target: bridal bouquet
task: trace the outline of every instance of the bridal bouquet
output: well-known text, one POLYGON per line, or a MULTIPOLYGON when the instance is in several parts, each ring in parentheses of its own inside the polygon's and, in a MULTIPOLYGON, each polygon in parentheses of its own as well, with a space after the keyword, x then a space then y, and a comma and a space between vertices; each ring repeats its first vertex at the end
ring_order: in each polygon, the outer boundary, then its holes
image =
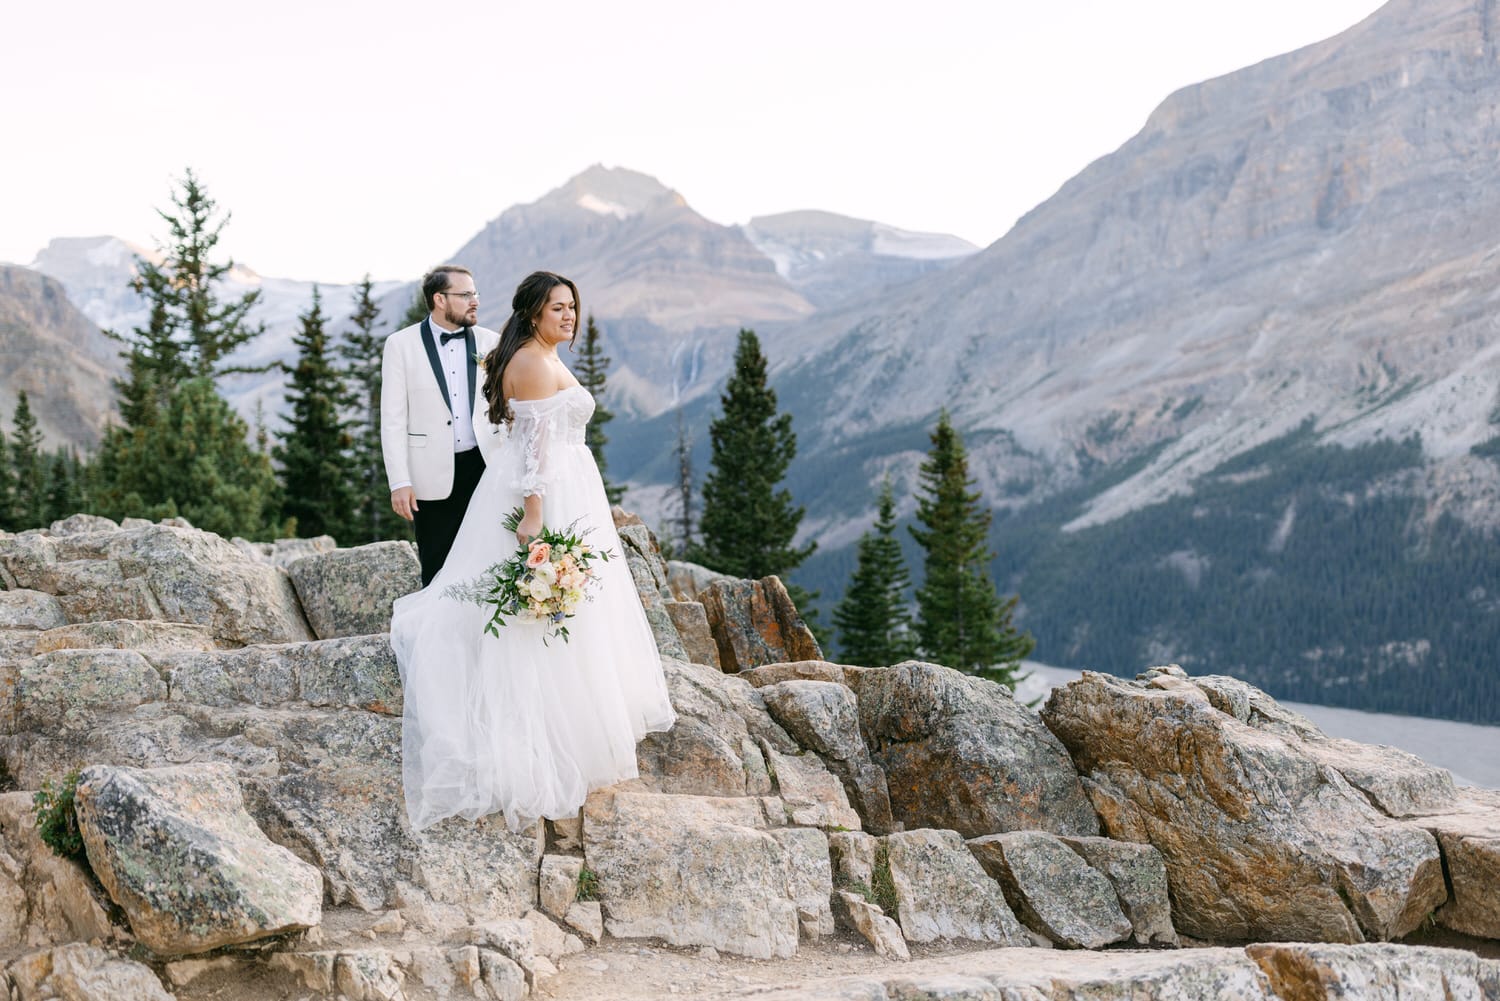
MULTIPOLYGON (((568 641, 568 628, 562 623, 573 616, 599 582, 594 561, 608 562, 612 554, 584 541, 589 529, 577 529, 577 520, 561 531, 543 527, 527 546, 500 563, 493 564, 476 580, 450 586, 443 595, 494 608, 484 630, 495 637, 510 617, 523 622, 539 622, 548 625, 543 640, 556 636, 568 641)), ((507 530, 514 532, 525 514, 518 506, 503 522, 507 530)))

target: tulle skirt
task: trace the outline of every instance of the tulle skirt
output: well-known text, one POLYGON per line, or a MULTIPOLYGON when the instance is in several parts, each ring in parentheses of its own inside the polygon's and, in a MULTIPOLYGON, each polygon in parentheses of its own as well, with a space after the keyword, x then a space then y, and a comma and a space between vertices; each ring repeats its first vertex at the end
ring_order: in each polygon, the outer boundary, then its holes
POLYGON ((545 625, 509 620, 496 637, 483 632, 492 610, 443 594, 451 584, 473 580, 517 549, 515 537, 501 522, 523 500, 517 489, 519 455, 506 445, 491 456, 446 563, 427 588, 395 601, 390 635, 403 683, 403 784, 412 828, 421 829, 451 815, 472 819, 503 811, 509 829, 520 832, 540 818, 574 817, 590 790, 638 776, 634 746, 647 733, 669 729, 675 721, 658 652, 615 531, 598 469, 585 445, 559 445, 553 450, 544 506, 545 525, 558 530, 577 520, 592 545, 612 552, 612 560, 595 564, 600 576, 593 597, 568 621, 569 639, 545 638, 545 625))

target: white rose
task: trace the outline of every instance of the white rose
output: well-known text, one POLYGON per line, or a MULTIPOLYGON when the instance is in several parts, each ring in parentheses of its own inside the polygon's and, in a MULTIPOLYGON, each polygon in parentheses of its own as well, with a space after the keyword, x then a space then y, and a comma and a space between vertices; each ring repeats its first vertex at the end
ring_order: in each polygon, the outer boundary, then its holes
POLYGON ((533 570, 535 578, 543 580, 549 585, 555 583, 557 578, 557 570, 555 564, 549 562, 542 564, 533 570))
POLYGON ((552 596, 552 591, 550 583, 537 575, 527 586, 529 595, 538 601, 545 601, 552 596))

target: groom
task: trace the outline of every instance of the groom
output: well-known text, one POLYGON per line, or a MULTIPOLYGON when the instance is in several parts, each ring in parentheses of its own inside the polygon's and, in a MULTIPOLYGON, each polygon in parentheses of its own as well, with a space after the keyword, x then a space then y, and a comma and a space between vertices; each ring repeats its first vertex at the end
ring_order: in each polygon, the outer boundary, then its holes
POLYGON ((499 342, 499 334, 476 325, 479 296, 470 270, 456 265, 443 265, 423 276, 422 293, 430 315, 418 323, 392 333, 385 342, 382 367, 381 442, 394 512, 414 523, 423 587, 429 584, 446 559, 485 465, 476 439, 487 409, 477 388, 481 385, 476 359, 487 355, 499 342))

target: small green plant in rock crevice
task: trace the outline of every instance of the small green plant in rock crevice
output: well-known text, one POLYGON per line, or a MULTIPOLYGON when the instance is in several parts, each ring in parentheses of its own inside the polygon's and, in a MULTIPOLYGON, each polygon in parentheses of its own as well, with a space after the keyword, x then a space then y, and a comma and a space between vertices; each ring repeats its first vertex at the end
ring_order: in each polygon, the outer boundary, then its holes
POLYGON ((55 786, 52 780, 46 780, 32 798, 39 837, 59 856, 81 862, 85 857, 84 843, 79 829, 75 808, 75 797, 80 775, 76 770, 67 774, 55 786))
POLYGON ((598 874, 586 866, 580 869, 577 881, 577 890, 576 899, 581 902, 597 901, 599 897, 599 879, 598 874))
POLYGON ((872 875, 872 891, 875 903, 893 920, 898 918, 898 902, 889 860, 889 851, 883 840, 877 847, 872 875))

